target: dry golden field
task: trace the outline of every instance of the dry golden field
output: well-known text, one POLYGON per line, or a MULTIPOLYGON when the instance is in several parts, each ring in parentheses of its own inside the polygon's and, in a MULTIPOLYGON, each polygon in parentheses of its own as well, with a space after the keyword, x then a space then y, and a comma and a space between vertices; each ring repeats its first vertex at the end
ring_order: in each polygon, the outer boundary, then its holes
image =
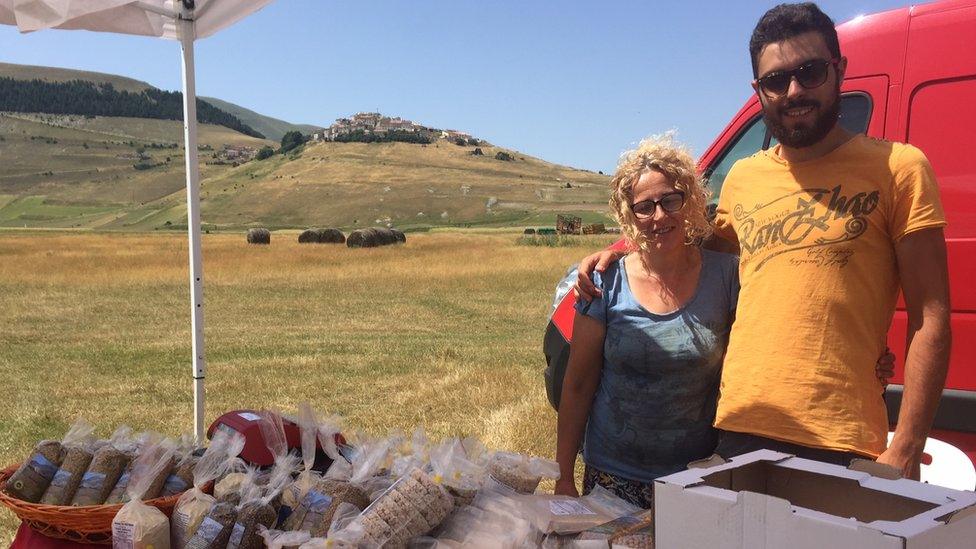
MULTIPOLYGON (((207 356, 207 421, 227 410, 244 407, 276 407, 291 413, 299 402, 309 400, 319 411, 344 415, 350 427, 377 434, 423 426, 432 436, 479 435, 489 446, 553 457, 555 417, 544 396, 541 343, 555 285, 569 264, 609 241, 597 236, 577 247, 515 246, 516 232, 482 230, 409 234, 406 245, 354 250, 339 245, 297 245, 297 233, 274 233, 271 247, 248 246, 241 234, 204 235, 207 356)), ((6 465, 23 459, 37 440, 61 436, 74 417, 85 416, 106 436, 119 424, 177 435, 191 428, 190 345, 186 238, 178 234, 110 234, 8 231, 0 234, 0 368, 5 394, 0 403, 0 457, 6 465)), ((9 542, 17 523, 13 515, 3 510, 0 514, 0 543, 9 542)))

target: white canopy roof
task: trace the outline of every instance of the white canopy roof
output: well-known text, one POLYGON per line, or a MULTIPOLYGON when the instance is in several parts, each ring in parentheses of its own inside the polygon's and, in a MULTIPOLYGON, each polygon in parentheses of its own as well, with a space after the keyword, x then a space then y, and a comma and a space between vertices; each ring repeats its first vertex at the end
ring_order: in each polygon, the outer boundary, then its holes
MULTIPOLYGON (((16 25, 21 32, 30 32, 49 28, 85 30, 160 37, 179 41, 178 28, 173 18, 183 9, 183 0, 0 0, 0 24, 16 25)), ((196 0, 189 3, 194 6, 195 39, 209 36, 262 8, 273 0, 196 0)))

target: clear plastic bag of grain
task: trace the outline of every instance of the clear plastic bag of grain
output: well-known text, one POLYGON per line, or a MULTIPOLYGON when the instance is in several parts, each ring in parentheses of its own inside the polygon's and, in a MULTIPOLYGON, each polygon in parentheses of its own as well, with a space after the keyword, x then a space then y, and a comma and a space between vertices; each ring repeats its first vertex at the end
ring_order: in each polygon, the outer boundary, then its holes
MULTIPOLYGON (((163 438, 157 433, 145 433, 139 437, 137 456, 145 451, 158 445, 163 445, 172 450, 168 464, 164 464, 145 492, 143 497, 147 500, 159 497, 163 486, 170 473, 177 458, 177 442, 168 438, 163 438)), ((122 473, 106 500, 105 504, 115 504, 128 502, 129 493, 127 488, 131 478, 132 471, 130 467, 122 473)))
POLYGON ((370 546, 405 547, 410 539, 427 534, 439 526, 454 508, 454 500, 443 487, 417 467, 398 480, 344 528, 332 534, 332 538, 343 543, 370 546))
POLYGON ((121 504, 125 499, 125 494, 131 475, 132 464, 144 448, 150 445, 159 443, 164 437, 156 433, 146 431, 134 436, 132 445, 126 448, 128 463, 106 499, 104 504, 121 504))
POLYGON ((69 441, 68 436, 61 444, 64 451, 62 462, 41 498, 40 503, 50 505, 69 505, 82 480, 91 462, 93 455, 93 448, 95 441, 92 436, 93 427, 83 420, 79 419, 68 432, 74 435, 69 441))
POLYGON ((300 429, 303 469, 299 475, 284 491, 282 495, 282 509, 279 518, 282 522, 287 519, 291 512, 304 496, 308 490, 319 478, 312 470, 316 455, 318 427, 314 411, 309 403, 304 402, 299 405, 297 420, 300 429))
POLYGON ((91 462, 72 500, 71 505, 78 506, 100 505, 104 503, 130 462, 130 449, 134 444, 131 428, 123 425, 116 429, 107 444, 103 444, 95 451, 91 462))
POLYGON ((162 511, 143 502, 146 492, 160 475, 164 471, 171 466, 175 447, 171 444, 167 444, 163 441, 143 449, 133 465, 131 479, 127 487, 128 501, 118 512, 112 522, 113 549, 170 549, 170 530, 169 519, 162 511))
POLYGON ((489 461, 487 471, 489 481, 508 488, 522 494, 533 494, 543 478, 559 479, 559 465, 554 461, 507 452, 496 452, 489 461))
POLYGON ((193 484, 193 472, 199 458, 196 454, 197 448, 192 436, 186 434, 181 437, 178 449, 177 457, 172 470, 165 481, 159 497, 168 497, 183 493, 193 484))
POLYGON ((217 431, 208 447, 197 463, 193 473, 193 486, 181 495, 174 508, 171 523, 171 539, 173 548, 182 548, 191 539, 210 510, 216 503, 216 499, 203 491, 205 485, 216 478, 233 462, 244 447, 245 439, 240 433, 228 433, 224 431, 217 431))
POLYGON ((469 457, 463 441, 456 438, 449 438, 430 450, 430 466, 432 475, 444 485, 455 499, 456 506, 469 505, 477 494, 483 483, 486 475, 486 463, 479 461, 479 456, 469 457))
MULTIPOLYGON (((201 522, 197 529, 184 546, 187 549, 225 549, 232 533, 240 507, 240 503, 232 503, 218 499, 201 522)), ((235 501, 240 502, 246 497, 251 490, 258 489, 258 472, 256 468, 248 467, 245 473, 245 478, 240 487, 240 491, 232 496, 235 501)))
POLYGON ((93 427, 80 418, 69 429, 62 441, 46 440, 39 442, 35 447, 30 456, 7 481, 4 488, 7 493, 24 501, 35 503, 40 501, 62 463, 65 451, 64 446, 73 444, 77 441, 91 436, 93 427))
POLYGON ((292 475, 297 467, 298 460, 297 456, 286 456, 276 462, 265 484, 252 486, 242 494, 242 502, 238 509, 238 513, 227 544, 227 549, 261 549, 264 541, 260 535, 260 528, 270 528, 274 526, 278 516, 278 511, 273 502, 279 499, 281 492, 291 481, 292 475))

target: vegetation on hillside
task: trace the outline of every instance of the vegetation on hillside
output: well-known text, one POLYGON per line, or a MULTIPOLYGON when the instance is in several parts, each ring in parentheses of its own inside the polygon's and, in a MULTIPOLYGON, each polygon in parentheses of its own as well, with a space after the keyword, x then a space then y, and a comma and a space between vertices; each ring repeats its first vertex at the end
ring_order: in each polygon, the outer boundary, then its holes
POLYGON ((400 142, 420 144, 428 144, 432 143, 432 138, 427 132, 415 132, 400 130, 391 130, 383 134, 368 132, 361 130, 357 130, 350 133, 336 136, 333 141, 342 143, 357 142, 369 143, 380 142, 400 142))
MULTIPOLYGON (((0 77, 0 111, 60 114, 74 114, 92 116, 108 116, 176 120, 183 120, 182 93, 165 91, 153 88, 138 93, 116 90, 111 83, 96 84, 92 82, 80 80, 65 82, 47 82, 35 79, 29 81, 0 77)), ((232 115, 197 98, 197 117, 199 122, 221 125, 253 137, 265 137, 232 115)))

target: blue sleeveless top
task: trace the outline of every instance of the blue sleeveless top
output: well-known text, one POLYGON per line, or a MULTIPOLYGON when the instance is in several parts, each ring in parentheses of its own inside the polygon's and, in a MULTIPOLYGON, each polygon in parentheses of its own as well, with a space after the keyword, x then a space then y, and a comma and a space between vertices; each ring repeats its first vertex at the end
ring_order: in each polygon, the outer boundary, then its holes
POLYGON ((609 267, 602 276, 594 272, 594 283, 603 290, 603 296, 588 303, 577 301, 576 310, 603 323, 606 328, 601 376, 587 424, 583 452, 584 461, 595 468, 626 479, 648 483, 658 477, 685 469, 689 462, 710 456, 716 446, 716 435, 712 425, 715 413, 722 361, 727 344, 739 290, 737 256, 702 249, 702 265, 698 285, 693 296, 682 308, 667 314, 652 313, 638 303, 629 285, 624 267, 626 260, 639 261, 636 255, 627 256, 609 267))

